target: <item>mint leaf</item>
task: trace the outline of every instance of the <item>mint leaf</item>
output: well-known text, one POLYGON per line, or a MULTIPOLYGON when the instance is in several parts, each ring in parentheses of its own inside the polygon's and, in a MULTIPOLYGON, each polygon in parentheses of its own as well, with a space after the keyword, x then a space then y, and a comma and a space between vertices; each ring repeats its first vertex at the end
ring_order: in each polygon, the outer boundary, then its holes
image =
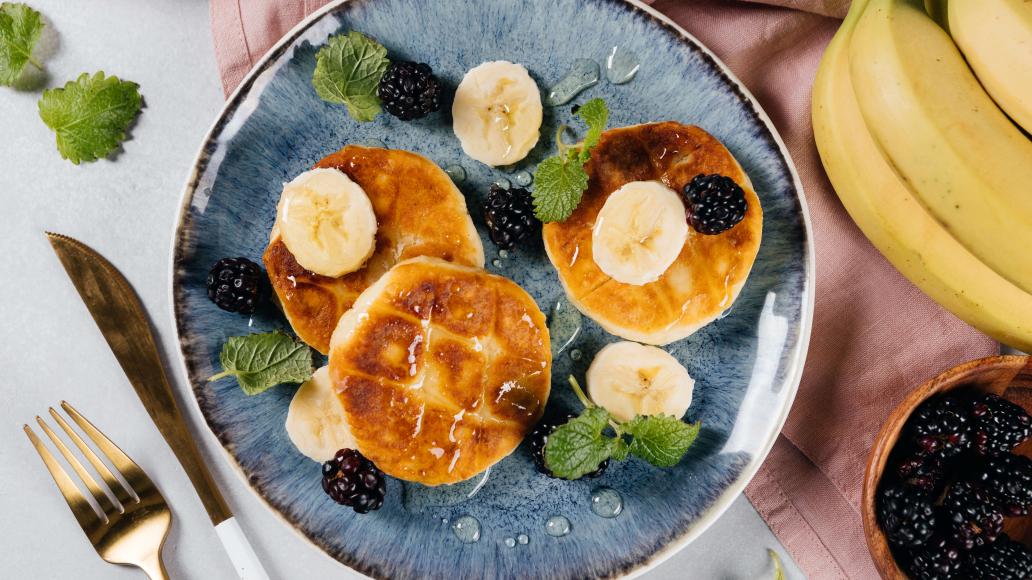
POLYGON ((303 383, 312 377, 312 356, 310 348, 303 343, 297 342, 280 330, 271 333, 251 334, 246 336, 230 337, 224 346, 220 355, 220 361, 224 371, 208 379, 212 381, 230 375, 235 375, 240 386, 247 395, 255 395, 275 385, 286 382, 303 383))
POLYGON ((534 187, 533 196, 535 213, 542 222, 564 221, 575 210, 588 183, 588 176, 582 164, 577 160, 571 160, 564 163, 561 157, 553 156, 542 161, 538 166, 534 175, 534 187))
POLYGON ((351 31, 346 35, 342 34, 328 39, 328 44, 317 53, 317 64, 312 81, 317 93, 324 101, 347 105, 350 117, 360 122, 371 122, 382 110, 380 106, 381 101, 375 92, 380 80, 391 62, 386 58, 387 49, 358 32, 351 31))
POLYGON ((580 151, 580 159, 581 163, 585 163, 590 159, 591 151, 598 143, 610 116, 610 112, 604 101, 599 98, 595 98, 586 103, 578 110, 577 115, 583 119, 589 128, 580 151))
POLYGON ((121 81, 115 76, 105 78, 103 71, 93 76, 84 73, 75 81, 68 82, 65 87, 45 91, 38 103, 40 117, 56 134, 57 147, 62 157, 77 165, 82 161, 93 161, 108 154, 125 138, 125 128, 141 107, 141 97, 134 82, 121 81))
POLYGON ((545 464, 558 477, 571 480, 578 478, 597 469, 600 463, 610 457, 614 446, 610 439, 601 433, 608 423, 610 416, 605 409, 598 407, 584 409, 579 416, 560 426, 550 435, 544 450, 545 464))
POLYGON ((42 65, 30 56, 44 26, 39 13, 24 3, 0 3, 0 84, 8 86, 17 80, 27 63, 31 62, 42 71, 42 65))
POLYGON ((617 461, 623 461, 627 457, 629 449, 628 445, 620 436, 611 440, 610 456, 617 461))
POLYGON ((629 449, 630 454, 645 460, 658 467, 669 467, 677 464, 694 441, 699 433, 701 423, 687 424, 677 418, 661 414, 654 416, 637 416, 622 425, 622 430, 626 433, 634 435, 629 449))
POLYGON ((564 125, 557 130, 556 139, 559 150, 559 155, 547 158, 539 164, 534 174, 534 189, 532 193, 536 216, 543 222, 564 222, 579 204, 584 190, 588 188, 588 175, 583 166, 590 158, 592 150, 598 143, 609 117, 609 110, 602 99, 592 99, 578 110, 578 114, 590 128, 581 146, 563 144, 561 134, 568 128, 564 125))

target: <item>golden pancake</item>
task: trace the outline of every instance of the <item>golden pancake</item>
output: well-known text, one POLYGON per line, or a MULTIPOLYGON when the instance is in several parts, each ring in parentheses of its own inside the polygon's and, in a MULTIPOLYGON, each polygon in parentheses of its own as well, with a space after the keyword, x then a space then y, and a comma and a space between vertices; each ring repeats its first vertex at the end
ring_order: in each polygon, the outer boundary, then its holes
POLYGON ((400 261, 419 256, 431 256, 469 266, 481 267, 485 264, 482 243, 467 210, 464 197, 444 171, 428 159, 411 152, 349 145, 319 161, 314 168, 332 168, 343 172, 363 189, 371 201, 377 220, 376 245, 374 253, 360 270, 335 278, 322 276, 301 267, 281 239, 276 225, 272 229, 269 245, 262 258, 279 304, 298 337, 323 354, 328 354, 332 333, 342 315, 350 309, 359 295, 400 261))
POLYGON ((543 233, 546 251, 572 304, 609 332, 629 340, 650 344, 666 344, 686 337, 715 319, 734 302, 745 282, 756 256, 761 240, 762 210, 748 177, 733 157, 721 143, 702 129, 673 122, 663 122, 609 130, 604 132, 586 167, 590 182, 578 207, 566 221, 544 224, 543 233), (638 286, 619 282, 606 275, 592 259, 592 229, 596 218, 609 196, 625 184, 635 181, 658 180, 678 193, 697 174, 719 174, 727 176, 743 187, 748 205, 744 219, 733 228, 718 235, 703 235, 690 228, 684 247, 674 262, 658 280, 638 286))
POLYGON ((481 269, 458 265, 435 258, 422 257, 401 262, 361 295, 355 305, 342 318, 333 335, 329 362, 330 376, 344 406, 347 422, 360 451, 388 475, 429 485, 449 484, 470 478, 511 453, 541 416, 549 394, 551 371, 550 341, 545 318, 531 297, 514 282, 481 269))

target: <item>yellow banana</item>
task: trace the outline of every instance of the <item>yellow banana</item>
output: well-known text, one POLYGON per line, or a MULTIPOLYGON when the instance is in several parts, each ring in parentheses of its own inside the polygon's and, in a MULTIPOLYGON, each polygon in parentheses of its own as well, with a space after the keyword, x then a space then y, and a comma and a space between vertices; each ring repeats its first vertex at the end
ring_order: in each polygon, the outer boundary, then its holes
POLYGON ((950 31, 954 40, 986 91, 1007 114, 1027 131, 1032 132, 1032 0, 948 0, 950 31))
POLYGON ((880 151, 919 203, 967 249, 989 267, 1025 291, 1032 291, 1032 195, 1028 195, 1032 178, 1032 144, 985 93, 949 36, 927 15, 922 0, 872 0, 858 22, 849 46, 850 74, 860 111, 880 151))
POLYGON ((983 264, 946 232, 915 200, 886 163, 872 139, 859 110, 850 77, 848 52, 851 36, 868 0, 855 0, 845 21, 825 53, 815 77, 812 114, 816 140, 823 164, 843 204, 862 231, 886 258, 915 285, 956 316, 997 340, 1023 351, 1032 350, 1032 297, 998 275, 983 264))

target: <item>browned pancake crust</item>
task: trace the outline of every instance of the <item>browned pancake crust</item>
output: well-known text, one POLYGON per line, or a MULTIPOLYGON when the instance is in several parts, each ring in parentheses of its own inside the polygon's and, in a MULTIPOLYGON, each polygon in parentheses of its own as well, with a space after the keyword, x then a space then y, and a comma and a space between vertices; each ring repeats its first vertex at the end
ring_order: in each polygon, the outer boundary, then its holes
POLYGON ((762 212, 758 199, 742 169, 723 145, 702 129, 673 122, 662 122, 605 131, 586 166, 590 182, 578 207, 566 221, 545 224, 543 233, 546 249, 564 287, 578 308, 609 331, 633 340, 661 345, 682 338, 715 318, 732 303, 750 271, 760 244, 762 225, 762 212), (720 174, 730 177, 745 190, 748 210, 743 221, 729 231, 716 235, 701 235, 691 228, 683 249, 676 260, 657 281, 639 286, 621 283, 606 275, 592 259, 592 225, 610 195, 625 184, 635 181, 659 180, 678 193, 697 174, 720 174))
POLYGON ((431 258, 420 258, 399 264, 365 294, 343 319, 334 335, 330 355, 330 376, 342 401, 350 430, 361 452, 389 475, 429 485, 450 484, 472 477, 511 453, 542 415, 550 390, 551 365, 550 342, 545 318, 531 297, 512 281, 481 269, 459 266, 431 258))
POLYGON ((470 266, 484 266, 483 251, 459 192, 445 173, 434 163, 412 152, 349 145, 319 161, 313 168, 332 168, 341 171, 363 188, 370 200, 377 218, 376 249, 365 265, 359 270, 337 278, 322 276, 301 267, 276 232, 262 258, 277 298, 294 330, 301 339, 323 354, 328 353, 331 335, 341 316, 351 308, 359 294, 371 285, 399 261, 418 256, 432 256, 470 266))

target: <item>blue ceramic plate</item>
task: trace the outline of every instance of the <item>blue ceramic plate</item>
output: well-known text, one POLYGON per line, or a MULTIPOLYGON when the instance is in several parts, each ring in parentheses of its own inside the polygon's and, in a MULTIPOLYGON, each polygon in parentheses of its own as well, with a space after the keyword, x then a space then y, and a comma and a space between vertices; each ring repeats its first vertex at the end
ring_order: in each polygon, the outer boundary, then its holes
MULTIPOLYGON (((530 5, 519 0, 355 0, 332 5, 304 21, 263 58, 229 101, 205 139, 183 197, 171 263, 173 314, 185 369, 202 415, 242 477, 283 521, 331 557, 369 577, 394 579, 511 578, 545 579, 612 578, 641 573, 696 538, 738 496, 768 452, 785 419, 799 383, 812 319, 814 265, 808 218, 800 183, 780 137, 752 97, 713 55, 673 23, 643 5, 625 0, 542 0, 530 5), (642 69, 630 84, 614 85, 604 79, 574 101, 603 97, 612 111, 610 127, 669 120, 700 126, 724 142, 750 176, 764 209, 763 243, 745 288, 725 317, 667 348, 698 381, 687 419, 704 425, 696 443, 676 468, 658 469, 634 458, 614 465, 598 480, 563 483, 534 472, 527 442, 493 468, 485 484, 471 500, 449 507, 472 486, 433 493, 390 479, 384 508, 364 517, 337 506, 321 491, 319 466, 295 450, 283 426, 295 385, 282 385, 250 398, 231 379, 208 383, 205 379, 221 370, 217 357, 227 337, 285 327, 285 320, 270 306, 250 318, 219 311, 205 296, 206 270, 221 257, 244 256, 260 262, 283 184, 346 144, 370 138, 421 154, 442 165, 463 165, 469 177, 460 185, 483 238, 489 270, 519 282, 548 314, 564 294, 538 238, 502 259, 488 239, 478 207, 492 181, 513 176, 465 157, 450 127, 450 96, 466 71, 484 61, 507 60, 524 64, 543 90, 560 79, 579 57, 601 62, 615 44, 639 55, 642 69), (353 29, 375 38, 388 48, 390 59, 428 62, 448 88, 442 112, 408 124, 381 113, 374 122, 359 124, 349 118, 344 106, 322 102, 311 85, 316 51, 330 35, 353 29), (622 495, 623 511, 611 520, 593 514, 590 495, 602 485, 622 495), (451 529, 457 518, 469 515, 481 522, 480 541, 462 544, 451 529), (552 515, 565 515, 573 530, 556 538, 545 531, 552 515)), ((582 378, 595 352, 615 338, 587 320, 575 343, 556 357, 548 414, 581 409, 564 378, 571 373, 582 378), (568 356, 572 347, 583 353, 577 361, 568 356)), ((519 168, 531 169, 554 150, 552 135, 560 122, 579 127, 567 106, 545 110, 541 142, 519 168)))

